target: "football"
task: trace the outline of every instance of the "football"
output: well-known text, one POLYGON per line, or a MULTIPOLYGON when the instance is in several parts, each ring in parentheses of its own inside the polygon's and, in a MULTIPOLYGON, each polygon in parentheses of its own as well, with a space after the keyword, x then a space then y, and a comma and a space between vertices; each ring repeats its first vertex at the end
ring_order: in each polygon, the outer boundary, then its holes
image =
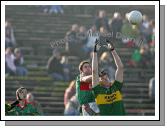
POLYGON ((136 25, 142 22, 142 13, 140 11, 135 10, 131 11, 128 15, 128 19, 131 24, 136 25))

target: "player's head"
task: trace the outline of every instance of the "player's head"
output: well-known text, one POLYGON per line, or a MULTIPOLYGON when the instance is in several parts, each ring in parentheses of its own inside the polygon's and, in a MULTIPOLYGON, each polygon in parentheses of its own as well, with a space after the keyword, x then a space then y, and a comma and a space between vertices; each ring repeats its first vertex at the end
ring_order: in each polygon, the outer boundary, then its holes
POLYGON ((34 101, 34 95, 33 97, 32 93, 28 93, 26 97, 27 102, 31 102, 34 101))
POLYGON ((109 82, 110 81, 109 76, 107 72, 108 71, 103 70, 99 73, 99 77, 101 81, 104 81, 109 82))
POLYGON ((90 63, 87 61, 82 61, 79 65, 79 70, 81 74, 87 75, 91 75, 92 71, 92 69, 90 63))
POLYGON ((21 100, 26 99, 27 91, 27 89, 23 87, 20 87, 20 88, 16 90, 16 96, 17 100, 21 100))

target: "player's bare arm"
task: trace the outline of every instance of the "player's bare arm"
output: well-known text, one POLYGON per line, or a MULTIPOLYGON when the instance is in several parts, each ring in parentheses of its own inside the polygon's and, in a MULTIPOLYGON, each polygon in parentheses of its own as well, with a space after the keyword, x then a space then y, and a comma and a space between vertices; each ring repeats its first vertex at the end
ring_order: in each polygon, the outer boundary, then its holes
POLYGON ((114 59, 117 69, 115 75, 115 80, 120 81, 118 82, 123 82, 123 72, 124 68, 122 67, 124 67, 122 62, 116 51, 111 43, 108 43, 108 47, 110 50, 114 59))
POLYGON ((92 82, 92 75, 87 75, 89 76, 82 76, 80 80, 80 81, 85 82, 92 82))
POLYGON ((92 63, 92 87, 96 86, 99 82, 98 66, 97 52, 98 51, 100 47, 97 40, 96 41, 93 54, 92 63))

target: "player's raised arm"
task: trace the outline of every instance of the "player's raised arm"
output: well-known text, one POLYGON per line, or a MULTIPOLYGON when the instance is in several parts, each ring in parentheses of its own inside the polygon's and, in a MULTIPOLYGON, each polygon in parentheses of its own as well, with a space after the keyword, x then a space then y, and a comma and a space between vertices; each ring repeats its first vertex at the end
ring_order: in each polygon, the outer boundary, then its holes
POLYGON ((92 61, 92 87, 96 86, 99 82, 98 66, 97 52, 98 51, 100 47, 97 40, 96 41, 94 48, 93 56, 92 61))
POLYGON ((115 80, 120 81, 118 82, 123 82, 123 70, 124 70, 122 61, 121 60, 114 48, 112 44, 108 44, 108 48, 109 48, 113 56, 117 69, 115 75, 115 80))
POLYGON ((87 75, 89 76, 85 76, 81 77, 80 81, 85 82, 91 82, 92 80, 92 75, 87 75))

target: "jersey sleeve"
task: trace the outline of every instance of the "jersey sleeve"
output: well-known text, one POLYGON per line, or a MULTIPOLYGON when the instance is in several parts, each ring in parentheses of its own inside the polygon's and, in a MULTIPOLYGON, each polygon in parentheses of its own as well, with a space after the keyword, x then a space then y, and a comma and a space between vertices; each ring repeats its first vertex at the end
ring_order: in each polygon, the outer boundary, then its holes
POLYGON ((120 82, 115 80, 114 82, 114 86, 119 90, 123 89, 122 88, 123 83, 120 82))
POLYGON ((97 85, 93 87, 92 90, 95 97, 96 97, 99 92, 100 85, 97 85))

